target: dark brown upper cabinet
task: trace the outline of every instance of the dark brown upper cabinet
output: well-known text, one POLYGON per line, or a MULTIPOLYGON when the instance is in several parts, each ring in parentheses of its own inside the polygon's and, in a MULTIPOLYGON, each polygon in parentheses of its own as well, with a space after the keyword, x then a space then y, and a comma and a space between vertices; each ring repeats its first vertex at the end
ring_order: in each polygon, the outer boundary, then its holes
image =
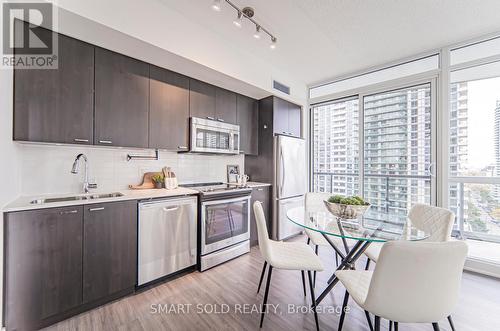
POLYGON ((273 100, 273 127, 274 133, 281 134, 289 134, 289 123, 288 106, 288 102, 280 98, 274 97, 273 100))
POLYGON ((88 205, 84 206, 83 243, 83 303, 91 302, 125 290, 134 288, 136 281, 137 259, 137 201, 127 201, 88 205))
POLYGON ((302 124, 301 117, 301 107, 295 104, 289 102, 288 105, 288 124, 289 122, 288 130, 290 134, 297 137, 301 137, 301 122, 302 124))
POLYGON ((190 79, 190 87, 189 91, 190 105, 190 116, 235 124, 236 122, 236 101, 237 97, 236 93, 229 91, 195 79, 190 79))
POLYGON ((258 101, 249 97, 241 95, 237 95, 237 123, 240 127, 240 152, 249 155, 258 155, 258 122, 259 118, 258 111, 258 101))
POLYGON ((40 33, 51 34, 58 39, 58 69, 14 69, 14 140, 56 143, 81 144, 93 144, 93 106, 94 72, 94 46, 82 42, 41 28, 40 33))
POLYGON ((189 146, 189 78, 174 72, 154 66, 150 66, 150 106, 149 129, 149 147, 170 150, 187 150, 189 146))
POLYGON ((301 107, 297 105, 277 97, 273 97, 273 132, 277 134, 283 134, 297 137, 301 137, 301 107))
POLYGON ((195 117, 208 119, 215 120, 216 94, 216 87, 198 80, 190 79, 189 99, 190 101, 190 116, 195 117))
POLYGON ((35 330, 53 323, 53 318, 57 315, 68 311, 82 304, 82 234, 83 208, 78 206, 59 208, 51 208, 38 210, 7 213, 5 219, 5 304, 5 323, 8 330, 35 330))
POLYGON ((100 48, 95 48, 95 145, 101 145, 148 148, 149 102, 149 65, 138 60, 100 48))
POLYGON ((237 120, 237 94, 233 92, 217 87, 216 90, 216 96, 215 119, 218 121, 234 124, 236 124, 237 120))

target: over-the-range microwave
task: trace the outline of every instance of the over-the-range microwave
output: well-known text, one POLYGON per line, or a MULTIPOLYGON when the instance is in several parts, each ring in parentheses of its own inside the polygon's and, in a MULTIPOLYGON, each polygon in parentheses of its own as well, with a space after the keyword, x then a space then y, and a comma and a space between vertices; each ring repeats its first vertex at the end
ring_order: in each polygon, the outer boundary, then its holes
POLYGON ((207 153, 239 154, 240 130, 240 126, 214 120, 191 117, 190 144, 190 152, 207 153))

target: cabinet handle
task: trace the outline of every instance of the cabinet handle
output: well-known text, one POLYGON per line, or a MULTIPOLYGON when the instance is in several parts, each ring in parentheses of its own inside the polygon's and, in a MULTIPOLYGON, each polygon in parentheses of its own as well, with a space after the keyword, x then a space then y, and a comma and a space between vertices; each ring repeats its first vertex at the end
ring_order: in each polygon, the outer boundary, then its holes
POLYGON ((214 120, 216 118, 209 116, 205 117, 210 120, 214 120))
POLYGON ((89 142, 89 141, 90 140, 86 139, 75 138, 74 141, 76 142, 80 142, 84 143, 89 142))
POLYGON ((112 141, 106 140, 99 140, 99 143, 104 144, 112 144, 112 141))
POLYGON ((225 122, 225 120, 220 118, 217 118, 217 121, 224 122, 225 122))
POLYGON ((186 146, 178 146, 178 149, 188 149, 188 147, 186 146))
POLYGON ((100 207, 96 208, 90 208, 89 211, 92 212, 97 211, 101 211, 105 209, 104 207, 100 207))
POLYGON ((64 211, 60 212, 60 215, 69 214, 75 214, 79 212, 76 210, 72 210, 70 211, 64 211))
POLYGON ((166 212, 174 211, 179 209, 179 206, 175 206, 177 207, 165 207, 162 209, 166 212))

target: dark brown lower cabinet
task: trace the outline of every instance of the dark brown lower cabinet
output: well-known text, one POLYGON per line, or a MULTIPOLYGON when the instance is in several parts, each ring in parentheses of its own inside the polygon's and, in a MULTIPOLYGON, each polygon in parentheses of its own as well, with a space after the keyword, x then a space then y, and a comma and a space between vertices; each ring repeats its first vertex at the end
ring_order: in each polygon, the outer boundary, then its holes
POLYGON ((34 330, 44 327, 132 292, 136 283, 137 257, 137 201, 126 201, 80 206, 75 206, 6 213, 4 225, 5 239, 5 292, 4 321, 7 330, 34 330))
POLYGON ((134 287, 136 282, 137 258, 137 201, 126 201, 84 206, 84 220, 83 231, 84 235, 83 268, 83 301, 86 303, 103 298, 118 292, 134 287))
POLYGON ((49 324, 52 317, 76 307, 82 303, 82 233, 83 209, 80 205, 75 207, 42 209, 38 210, 8 213, 5 218, 5 303, 4 318, 8 330, 33 330, 49 324))
POLYGON ((252 247, 258 244, 258 236, 255 215, 253 211, 253 205, 255 201, 260 201, 262 204, 264 212, 266 219, 268 233, 271 234, 271 226, 272 222, 271 218, 270 201, 270 186, 264 186, 260 187, 255 187, 252 189, 251 200, 251 206, 250 229, 250 243, 252 247))

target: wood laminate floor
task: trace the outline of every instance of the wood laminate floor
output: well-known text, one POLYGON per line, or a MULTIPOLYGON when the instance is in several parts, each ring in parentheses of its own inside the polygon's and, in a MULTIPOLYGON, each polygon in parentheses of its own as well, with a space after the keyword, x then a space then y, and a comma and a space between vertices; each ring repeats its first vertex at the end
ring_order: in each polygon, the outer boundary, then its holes
MULTIPOLYGON (((256 246, 250 253, 202 273, 194 272, 164 283, 51 326, 47 330, 259 330, 259 312, 251 311, 262 303, 264 287, 259 295, 256 292, 263 261, 256 246), (169 310, 160 312, 158 305, 169 310)), ((469 273, 464 273, 460 302, 453 316, 457 331, 500 331, 500 280, 469 273)), ((312 313, 289 313, 289 303, 294 310, 298 307, 306 310, 310 302, 309 294, 305 299, 303 295, 300 272, 273 270, 272 284, 269 295, 268 304, 278 305, 275 314, 273 305, 271 311, 265 318, 262 330, 315 330, 314 319, 312 313)), ((347 315, 343 330, 348 331, 369 331, 363 312, 354 302, 350 302, 350 311, 347 315)), ((319 253, 328 270, 318 274, 316 289, 318 294, 331 274, 334 260, 330 249, 321 248, 319 253)), ((334 309, 342 304, 344 290, 341 284, 322 302, 322 306, 334 309)), ((319 315, 321 330, 337 330, 338 314, 325 312, 319 315)), ((432 326, 425 324, 400 324, 400 330, 432 330, 432 326)), ((440 322, 441 330, 450 330, 448 323, 444 321, 440 322)), ((364 266, 365 260, 359 260, 358 267, 364 266)), ((383 329, 388 329, 387 321, 383 321, 383 329)), ((306 240, 302 237, 294 240, 306 240)))

